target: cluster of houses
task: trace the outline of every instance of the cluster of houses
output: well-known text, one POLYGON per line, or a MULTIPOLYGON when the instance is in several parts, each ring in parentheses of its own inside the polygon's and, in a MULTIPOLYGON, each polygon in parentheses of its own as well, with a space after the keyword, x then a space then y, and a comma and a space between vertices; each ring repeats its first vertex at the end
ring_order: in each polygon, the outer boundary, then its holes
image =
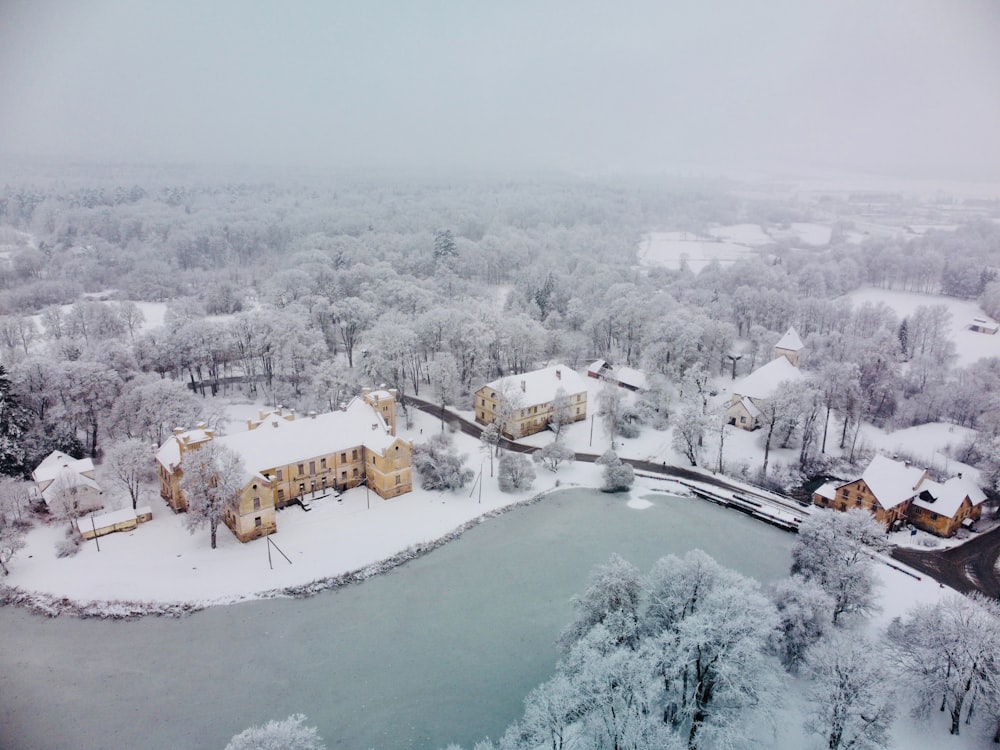
POLYGON ((814 492, 813 499, 816 506, 843 511, 858 508, 867 510, 888 529, 897 528, 905 522, 936 535, 946 537, 953 536, 960 527, 970 528, 979 518, 986 496, 977 485, 960 474, 942 482, 934 481, 926 471, 907 462, 876 455, 859 478, 848 481, 827 481, 814 492))
MULTIPOLYGON (((277 531, 276 511, 295 503, 309 510, 309 500, 363 484, 386 500, 412 491, 412 444, 396 435, 396 390, 381 388, 363 388, 361 394, 331 413, 300 415, 280 407, 248 421, 246 431, 220 437, 204 423, 192 429, 178 428, 154 453, 161 496, 176 513, 188 509, 182 483, 185 457, 211 442, 228 447, 240 457, 245 472, 242 491, 222 519, 240 541, 248 541, 277 531)), ((878 455, 860 477, 847 482, 827 482, 813 494, 817 506, 841 510, 864 508, 889 529, 905 522, 941 536, 950 536, 979 518, 985 494, 962 476, 936 483, 924 470, 878 455)), ((545 430, 555 419, 567 423, 587 419, 587 380, 572 369, 558 363, 532 372, 498 378, 474 393, 474 418, 482 425, 496 424, 506 438, 515 439, 545 430)), ((38 466, 33 475, 42 498, 49 504, 70 502, 85 518, 78 519, 80 533, 87 538, 134 527, 153 516, 147 507, 96 515, 103 505, 103 493, 95 479, 91 459, 74 459, 56 451, 38 466)), ((746 430, 758 429, 766 403, 782 385, 805 377, 799 368, 804 345, 793 327, 775 345, 774 358, 734 384, 726 416, 728 424, 746 430)), ((640 371, 599 360, 587 367, 587 375, 635 391, 646 388, 645 376, 640 371)))

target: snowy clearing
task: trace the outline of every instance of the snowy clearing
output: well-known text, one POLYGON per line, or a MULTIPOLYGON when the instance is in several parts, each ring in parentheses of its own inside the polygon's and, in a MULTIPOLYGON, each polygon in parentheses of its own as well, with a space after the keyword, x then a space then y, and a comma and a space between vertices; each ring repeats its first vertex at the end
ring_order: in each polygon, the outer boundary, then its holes
POLYGON ((704 238, 685 232, 651 232, 642 238, 638 251, 639 265, 664 267, 671 269, 680 269, 685 261, 690 269, 696 273, 700 271, 711 262, 716 260, 723 264, 732 263, 753 252, 752 248, 744 244, 704 238))
POLYGON ((945 305, 951 313, 952 317, 950 329, 952 338, 956 346, 956 365, 965 366, 983 358, 1000 356, 1000 334, 992 335, 974 332, 968 328, 974 318, 988 318, 976 302, 948 297, 870 287, 865 287, 843 296, 856 307, 866 303, 876 304, 882 302, 892 309, 901 319, 912 315, 918 307, 925 306, 945 305))

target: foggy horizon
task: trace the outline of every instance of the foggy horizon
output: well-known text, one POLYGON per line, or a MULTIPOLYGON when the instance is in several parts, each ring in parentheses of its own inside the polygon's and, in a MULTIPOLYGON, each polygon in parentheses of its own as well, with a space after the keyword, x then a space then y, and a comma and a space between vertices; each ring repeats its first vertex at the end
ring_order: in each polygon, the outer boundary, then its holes
POLYGON ((1000 179, 1000 95, 1000 6, 973 0, 945 4, 923 0, 813 4, 785 1, 750 7, 727 0, 693 5, 638 2, 612 11, 590 3, 511 4, 481 8, 446 2, 428 8, 396 3, 346 5, 298 4, 289 9, 232 2, 160 6, 109 0, 81 3, 7 2, 0 11, 0 154, 7 158, 95 162, 482 171, 550 171, 594 174, 869 173, 921 178, 1000 179))

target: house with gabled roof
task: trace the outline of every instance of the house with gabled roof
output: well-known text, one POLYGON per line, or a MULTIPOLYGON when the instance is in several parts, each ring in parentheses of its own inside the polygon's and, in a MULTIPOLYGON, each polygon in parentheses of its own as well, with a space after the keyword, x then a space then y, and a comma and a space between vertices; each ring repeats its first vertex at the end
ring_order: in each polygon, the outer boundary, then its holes
POLYGON ((547 428, 557 409, 561 407, 566 421, 580 421, 586 419, 587 399, 587 388, 584 379, 577 373, 564 365, 557 364, 530 372, 499 378, 481 387, 474 394, 475 420, 482 425, 498 424, 506 437, 513 439, 536 433, 547 428), (560 405, 559 395, 566 396, 560 405))
POLYGON ((907 519, 911 523, 919 528, 942 537, 952 537, 962 526, 971 527, 981 516, 982 506, 986 499, 985 492, 960 474, 941 483, 929 480, 921 485, 918 493, 911 503, 907 519))
POLYGON ((927 471, 906 462, 876 454, 860 478, 847 482, 830 481, 814 491, 813 500, 817 506, 844 511, 854 508, 863 508, 872 513, 876 520, 888 529, 904 521, 940 536, 951 536, 963 525, 969 525, 980 517, 982 505, 986 498, 981 489, 959 475, 942 483, 932 479, 927 471))
POLYGON ((726 413, 726 420, 729 424, 745 430, 754 430, 761 426, 762 409, 765 403, 775 395, 782 383, 797 381, 805 377, 798 367, 802 344, 794 328, 790 328, 775 347, 773 359, 733 384, 730 403, 726 413))
POLYGON ((246 472, 244 488, 224 516, 225 523, 242 542, 277 531, 276 510, 293 503, 308 507, 307 497, 334 492, 364 484, 385 500, 412 490, 411 443, 396 436, 395 390, 366 390, 336 411, 322 414, 297 415, 280 408, 259 414, 259 418, 248 422, 248 430, 220 437, 202 424, 192 430, 179 430, 161 446, 156 455, 161 495, 176 512, 186 510, 187 504, 181 484, 185 456, 213 441, 226 446, 240 457, 246 472))
POLYGON ((64 504, 78 514, 83 514, 102 509, 104 504, 104 493, 95 478, 95 468, 91 458, 76 459, 60 451, 52 451, 31 474, 40 495, 48 507, 55 507, 56 503, 64 504))

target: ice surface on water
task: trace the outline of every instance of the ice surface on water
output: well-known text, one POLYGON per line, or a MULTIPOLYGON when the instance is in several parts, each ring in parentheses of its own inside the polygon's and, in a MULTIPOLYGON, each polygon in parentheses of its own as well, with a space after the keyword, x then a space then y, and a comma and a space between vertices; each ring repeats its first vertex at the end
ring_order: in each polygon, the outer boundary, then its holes
POLYGON ((5 647, 0 654, 0 682, 5 688, 0 710, 0 747, 65 748, 220 748, 245 726, 302 711, 333 748, 440 748, 455 740, 467 747, 486 734, 496 738, 521 711, 524 694, 551 675, 558 655, 553 643, 571 615, 570 597, 584 589, 590 568, 616 552, 646 571, 659 556, 701 547, 723 564, 768 581, 784 576, 790 563, 791 535, 699 500, 656 495, 640 514, 627 507, 628 497, 573 489, 476 526, 459 539, 382 577, 306 600, 264 601, 210 609, 181 620, 149 618, 134 622, 82 621, 66 617, 46 621, 11 608, 0 609, 0 630, 5 633, 5 647))

